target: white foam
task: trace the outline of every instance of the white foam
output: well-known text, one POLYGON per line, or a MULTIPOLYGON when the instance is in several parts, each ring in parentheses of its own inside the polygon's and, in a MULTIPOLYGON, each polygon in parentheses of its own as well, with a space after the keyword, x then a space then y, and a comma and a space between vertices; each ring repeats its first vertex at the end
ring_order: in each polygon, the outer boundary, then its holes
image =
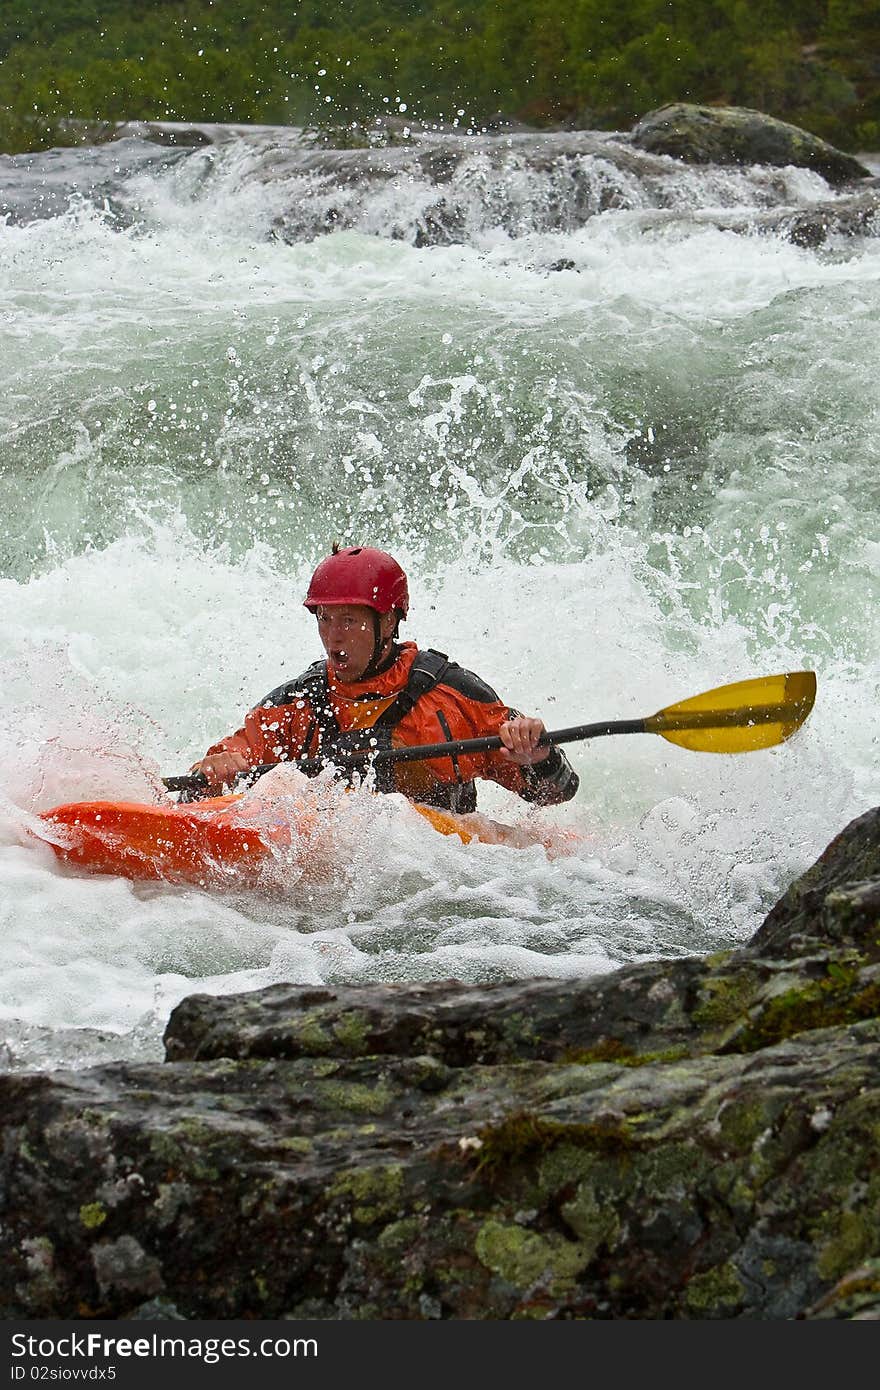
POLYGON ((121 232, 88 208, 24 228, 0 226, 4 543, 11 558, 0 588, 0 1013, 4 1066, 77 1065, 106 1055, 157 1056, 168 1011, 188 992, 225 993, 285 979, 301 982, 593 975, 645 956, 682 955, 746 941, 776 897, 851 816, 880 800, 875 720, 880 688, 876 542, 870 490, 876 470, 877 244, 817 256, 773 237, 738 237, 684 218, 650 222, 643 209, 602 214, 576 232, 515 235, 488 225, 470 246, 423 249, 350 231, 292 247, 256 239, 275 205, 253 180, 240 221, 221 188, 209 213, 172 181, 144 179, 155 195, 139 228, 121 232), (570 744, 582 790, 567 806, 536 812, 493 785, 480 790, 483 812, 515 827, 523 849, 441 838, 398 799, 343 798, 308 854, 283 855, 261 890, 209 892, 87 876, 63 867, 30 833, 33 813, 63 801, 104 796, 153 799, 261 696, 319 655, 312 621, 301 605, 308 570, 335 530, 392 547, 412 573, 412 616, 403 634, 446 651, 550 727, 639 717, 728 680, 814 666, 820 695, 806 728, 782 748, 737 758, 692 754, 651 735, 570 744), (678 441, 666 472, 662 427, 678 441), (576 268, 547 273, 563 257, 576 268))

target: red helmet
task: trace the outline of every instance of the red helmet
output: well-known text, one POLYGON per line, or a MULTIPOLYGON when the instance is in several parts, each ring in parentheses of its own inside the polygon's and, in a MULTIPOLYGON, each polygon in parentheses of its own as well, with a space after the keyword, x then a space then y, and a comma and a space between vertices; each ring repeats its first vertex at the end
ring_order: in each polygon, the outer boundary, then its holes
POLYGON ((368 606, 381 614, 398 608, 406 618, 409 602, 407 578, 403 570, 390 554, 378 549, 367 547, 347 547, 334 552, 320 563, 312 576, 304 605, 312 611, 319 606, 355 604, 368 606))

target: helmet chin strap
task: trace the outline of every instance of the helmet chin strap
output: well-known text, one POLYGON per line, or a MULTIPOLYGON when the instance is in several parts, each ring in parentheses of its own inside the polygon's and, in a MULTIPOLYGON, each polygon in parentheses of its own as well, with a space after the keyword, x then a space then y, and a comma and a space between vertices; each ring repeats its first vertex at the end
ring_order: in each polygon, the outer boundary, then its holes
POLYGON ((370 659, 360 678, 362 680, 376 674, 390 664, 389 660, 381 660, 386 643, 390 643, 389 657, 393 656, 394 633, 384 642, 381 636, 381 615, 373 609, 373 620, 374 638, 373 651, 370 659))

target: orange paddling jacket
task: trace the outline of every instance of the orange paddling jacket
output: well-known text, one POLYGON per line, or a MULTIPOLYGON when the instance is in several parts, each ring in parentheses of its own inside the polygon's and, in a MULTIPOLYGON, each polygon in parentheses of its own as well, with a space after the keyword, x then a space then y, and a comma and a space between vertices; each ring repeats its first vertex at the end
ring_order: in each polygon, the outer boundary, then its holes
MULTIPOLYGON (((315 662, 301 676, 274 689, 247 714, 243 727, 211 747, 206 756, 227 751, 243 754, 250 767, 306 758, 332 757, 333 752, 363 745, 367 737, 371 748, 409 746, 496 735, 502 723, 517 716, 480 678, 430 648, 421 652, 412 641, 396 645, 392 665, 360 682, 338 683, 325 660, 315 662), (358 739, 358 730, 371 731, 358 739)), ((475 779, 482 778, 501 784, 527 801, 548 805, 570 800, 578 789, 578 778, 564 754, 554 747, 547 758, 535 766, 519 766, 502 757, 498 750, 407 763, 376 765, 377 788, 382 791, 399 791, 415 801, 459 812, 472 811, 476 805, 475 779)))

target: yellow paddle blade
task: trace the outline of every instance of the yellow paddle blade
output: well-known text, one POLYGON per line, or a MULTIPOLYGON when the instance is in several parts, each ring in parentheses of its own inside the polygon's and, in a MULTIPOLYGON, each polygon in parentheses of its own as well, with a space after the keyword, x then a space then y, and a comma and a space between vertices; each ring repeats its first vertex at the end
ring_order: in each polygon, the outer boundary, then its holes
POLYGON ((713 689, 664 709, 645 721, 646 732, 657 733, 672 743, 695 751, 723 753, 747 752, 774 746, 786 740, 800 727, 812 709, 816 694, 816 677, 813 671, 798 671, 741 681, 713 689))

